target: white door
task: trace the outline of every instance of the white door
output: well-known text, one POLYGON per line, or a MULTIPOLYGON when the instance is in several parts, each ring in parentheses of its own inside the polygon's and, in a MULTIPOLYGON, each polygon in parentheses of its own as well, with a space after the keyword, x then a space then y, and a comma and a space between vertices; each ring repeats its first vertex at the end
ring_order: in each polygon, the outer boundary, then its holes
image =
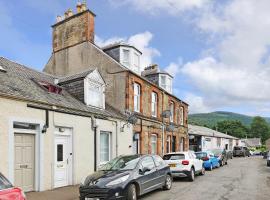
POLYGON ((15 133, 14 138, 14 152, 15 156, 14 160, 15 164, 14 169, 15 179, 15 183, 14 185, 22 188, 26 192, 35 190, 34 189, 34 178, 35 164, 34 166, 35 160, 35 136, 30 134, 19 134, 15 133))
POLYGON ((70 138, 70 136, 56 136, 55 141, 55 164, 54 169, 55 167, 54 180, 54 187, 63 187, 69 185, 72 161, 71 158, 72 154, 71 149, 72 151, 71 145, 69 140, 70 138))

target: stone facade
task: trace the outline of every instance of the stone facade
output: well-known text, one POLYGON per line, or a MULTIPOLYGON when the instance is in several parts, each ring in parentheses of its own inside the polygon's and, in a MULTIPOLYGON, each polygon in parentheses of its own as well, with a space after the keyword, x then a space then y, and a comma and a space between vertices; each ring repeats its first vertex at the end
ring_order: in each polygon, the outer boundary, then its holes
MULTIPOLYGON (((128 74, 128 81, 127 96, 126 100, 127 104, 127 110, 134 111, 134 95, 133 84, 136 83, 141 86, 141 99, 142 105, 140 109, 140 113, 137 113, 138 118, 140 119, 134 128, 134 133, 140 133, 140 153, 146 154, 151 152, 151 145, 150 138, 152 134, 157 135, 157 153, 161 155, 162 153, 162 137, 164 137, 164 153, 167 149, 166 137, 171 135, 170 147, 170 151, 180 151, 181 138, 183 138, 183 144, 184 150, 188 150, 187 120, 188 112, 188 105, 177 98, 173 96, 151 83, 134 74, 128 74), (170 102, 174 102, 174 109, 173 124, 175 128, 173 131, 164 131, 164 136, 162 136, 162 120, 161 113, 165 110, 169 110, 170 102), (158 95, 157 117, 152 117, 151 112, 151 95, 153 91, 158 95), (179 116, 175 113, 179 113, 176 111, 181 107, 183 107, 184 113, 183 118, 184 124, 180 126, 180 121, 179 116), (175 137, 175 141, 173 141, 173 136, 175 137)), ((164 119, 164 124, 168 126, 170 124, 169 119, 164 119)))
POLYGON ((86 41, 93 42, 94 40, 94 22, 95 14, 91 12, 88 10, 86 10, 63 20, 59 22, 52 26, 53 30, 53 52, 56 52, 63 49, 86 41))
MULTIPOLYGON (((58 38, 53 38, 53 41, 61 40, 63 44, 69 44, 57 51, 54 50, 52 55, 44 69, 44 71, 51 74, 63 76, 78 73, 89 69, 93 69, 97 68, 100 72, 106 83, 106 103, 123 113, 127 111, 127 110, 133 112, 133 100, 134 98, 133 83, 136 82, 140 84, 142 89, 141 102, 141 112, 135 114, 139 119, 134 128, 135 129, 134 134, 140 133, 140 153, 150 153, 151 146, 149 138, 153 134, 157 135, 157 142, 158 154, 162 154, 162 137, 164 144, 164 149, 166 149, 166 141, 167 135, 171 135, 171 141, 171 147, 176 151, 180 150, 180 140, 183 139, 183 149, 188 150, 187 115, 188 117, 188 105, 176 97, 168 93, 164 90, 153 83, 134 72, 128 69, 122 65, 96 45, 90 41, 84 39, 84 37, 74 41, 84 41, 84 42, 72 45, 69 43, 70 39, 79 36, 77 33, 83 32, 86 26, 92 25, 83 20, 79 20, 82 14, 77 14, 71 17, 73 19, 61 22, 53 26, 53 30, 57 30, 57 34, 52 37, 59 36, 58 38), (173 132, 165 131, 164 137, 162 133, 162 120, 160 116, 163 111, 168 110, 171 102, 173 102, 175 109, 174 113, 181 107, 183 107, 184 113, 184 122, 181 126, 179 122, 179 117, 175 114, 173 124, 174 124, 175 128, 173 132), (151 91, 155 91, 158 95, 158 107, 157 118, 151 117, 151 91), (66 28, 73 26, 83 30, 75 31, 72 33, 78 35, 76 36, 61 34, 60 32, 66 32, 66 28), (68 27, 65 23, 69 23, 68 27), (57 27, 61 25, 61 29, 57 27), (79 25, 81 23, 84 25, 79 25)), ((165 119, 165 124, 169 125, 169 121, 165 119)))

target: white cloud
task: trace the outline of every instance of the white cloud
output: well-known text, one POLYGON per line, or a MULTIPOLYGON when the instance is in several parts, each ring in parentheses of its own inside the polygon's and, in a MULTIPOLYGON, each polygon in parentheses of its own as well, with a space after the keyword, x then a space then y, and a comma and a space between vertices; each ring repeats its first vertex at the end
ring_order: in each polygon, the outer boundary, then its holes
POLYGON ((189 106, 189 112, 190 114, 195 113, 203 113, 208 112, 212 109, 210 107, 206 105, 204 101, 205 101, 203 97, 199 96, 196 95, 191 93, 187 93, 185 97, 185 101, 188 102, 189 106))
POLYGON ((201 8, 210 2, 210 0, 110 0, 111 4, 115 6, 118 6, 129 5, 139 11, 144 12, 148 14, 158 14, 165 11, 166 12, 170 14, 174 15, 197 8, 201 8))
POLYGON ((181 57, 180 59, 179 57, 178 62, 171 62, 167 67, 166 66, 164 70, 171 74, 171 75, 175 77, 177 75, 181 72, 181 68, 183 64, 183 61, 181 57))
POLYGON ((153 38, 153 34, 147 31, 145 32, 136 34, 129 37, 113 37, 105 40, 97 36, 96 37, 96 41, 95 41, 98 45, 102 47, 107 45, 122 41, 134 46, 142 52, 141 63, 142 70, 150 64, 154 63, 153 62, 153 58, 156 56, 160 56, 160 52, 156 49, 150 46, 150 43, 153 38))
POLYGON ((202 98, 206 99, 211 102, 216 104, 216 106, 237 106, 247 105, 252 106, 260 113, 267 110, 262 107, 270 101, 270 93, 268 92, 270 87, 270 31, 270 12, 269 14, 270 1, 266 0, 257 1, 249 0, 233 0, 221 5, 217 5, 201 11, 195 21, 197 28, 207 34, 209 40, 212 45, 211 49, 206 49, 208 55, 197 60, 186 63, 181 69, 181 74, 189 78, 194 87, 200 91, 202 98))

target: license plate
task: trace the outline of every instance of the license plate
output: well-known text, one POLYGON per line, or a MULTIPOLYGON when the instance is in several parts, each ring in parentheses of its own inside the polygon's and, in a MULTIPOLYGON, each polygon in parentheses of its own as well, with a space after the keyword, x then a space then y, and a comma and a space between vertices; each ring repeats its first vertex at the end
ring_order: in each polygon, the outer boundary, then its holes
POLYGON ((176 167, 176 164, 169 164, 170 167, 176 167))

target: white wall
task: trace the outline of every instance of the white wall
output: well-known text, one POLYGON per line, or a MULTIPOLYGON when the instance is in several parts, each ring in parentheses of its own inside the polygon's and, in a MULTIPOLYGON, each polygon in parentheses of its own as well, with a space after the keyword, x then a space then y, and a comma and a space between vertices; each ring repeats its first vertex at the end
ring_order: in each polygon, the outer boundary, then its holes
MULTIPOLYGON (((94 133, 91 127, 91 120, 90 118, 49 111, 49 127, 46 133, 42 134, 40 128, 37 132, 40 141, 38 142, 39 154, 37 155, 38 165, 38 171, 36 185, 36 190, 47 190, 53 188, 54 172, 54 141, 56 128, 63 127, 72 129, 73 151, 73 184, 79 184, 82 178, 88 175, 94 171, 94 133)), ((41 127, 45 124, 45 112, 46 111, 27 107, 27 103, 3 98, 0 97, 0 148, 0 153, 1 157, 0 162, 0 172, 12 180, 14 176, 14 150, 13 152, 14 145, 12 137, 14 137, 13 126, 13 122, 17 121, 29 123, 34 123, 41 127)), ((120 132, 120 128, 124 123, 117 119, 117 132, 116 129, 116 123, 111 121, 98 119, 97 122, 98 126, 97 130, 98 134, 101 130, 112 132, 112 157, 116 157, 116 131, 118 134, 118 155, 123 154, 132 154, 132 140, 133 128, 125 126, 124 132, 120 132)), ((99 142, 97 145, 98 155, 97 159, 99 162, 99 142)), ((96 139, 99 141, 99 137, 96 139)))
POLYGON ((231 149, 230 148, 229 144, 230 139, 225 138, 221 138, 221 142, 220 144, 222 145, 218 146, 217 144, 217 140, 219 140, 215 137, 212 137, 202 136, 202 151, 204 151, 214 149, 223 149, 227 146, 225 145, 228 144, 228 148, 229 150, 232 150, 233 147, 236 146, 236 141, 237 140, 233 139, 233 144, 231 149))

